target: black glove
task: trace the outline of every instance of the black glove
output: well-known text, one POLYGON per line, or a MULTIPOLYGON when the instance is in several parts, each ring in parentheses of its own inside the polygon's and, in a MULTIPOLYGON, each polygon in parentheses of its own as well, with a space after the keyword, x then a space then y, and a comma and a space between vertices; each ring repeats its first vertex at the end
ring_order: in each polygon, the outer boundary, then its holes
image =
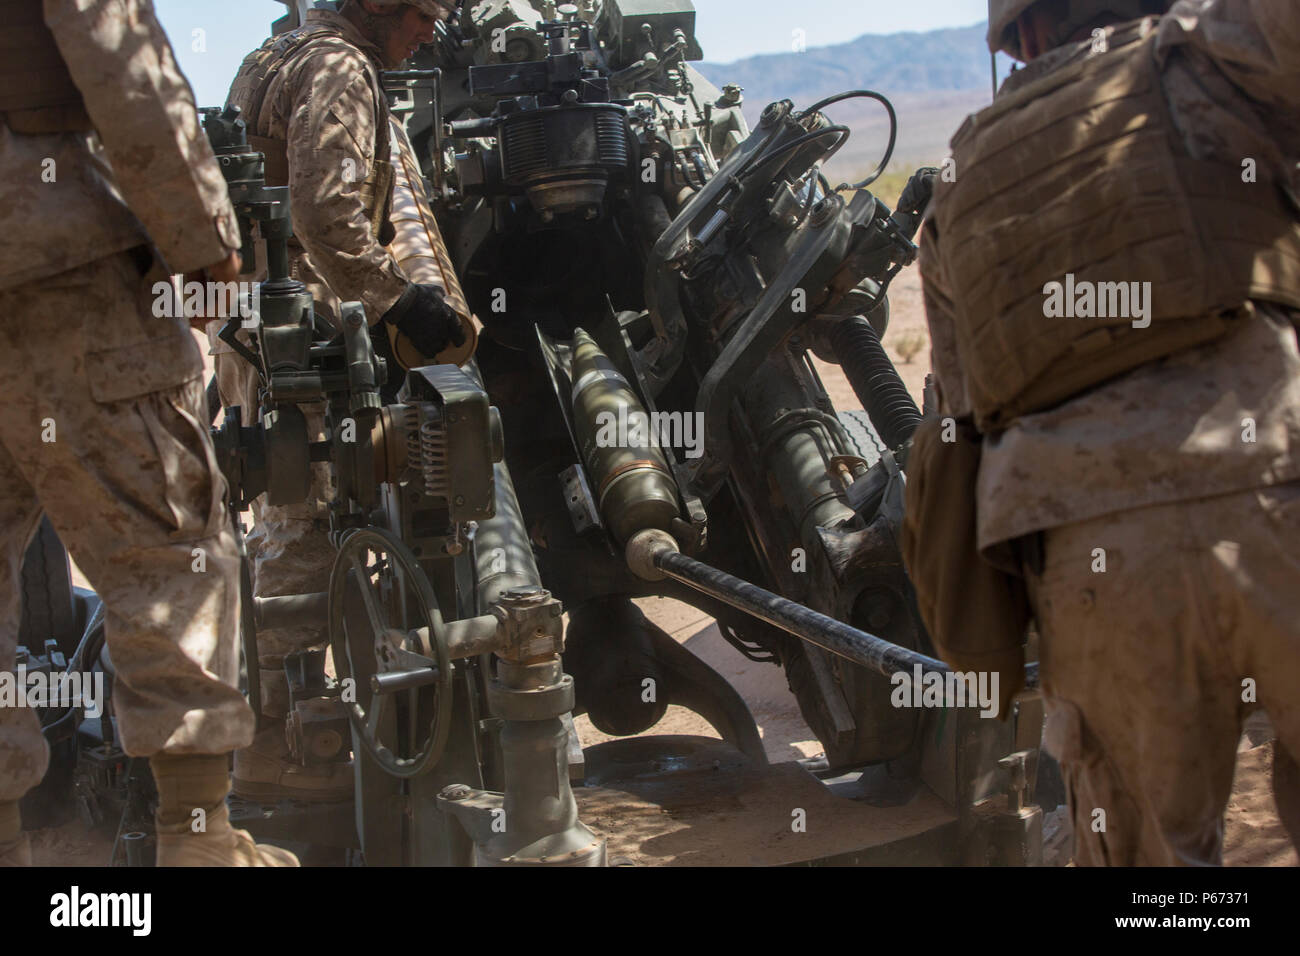
POLYGON ((896 207, 898 211, 911 215, 923 214, 932 197, 935 179, 941 170, 933 167, 922 167, 917 170, 909 180, 902 192, 896 207))
POLYGON ((443 290, 433 285, 410 283, 395 304, 383 315, 383 320, 397 327, 425 357, 432 358, 451 345, 463 345, 466 340, 460 317, 446 302, 443 290))

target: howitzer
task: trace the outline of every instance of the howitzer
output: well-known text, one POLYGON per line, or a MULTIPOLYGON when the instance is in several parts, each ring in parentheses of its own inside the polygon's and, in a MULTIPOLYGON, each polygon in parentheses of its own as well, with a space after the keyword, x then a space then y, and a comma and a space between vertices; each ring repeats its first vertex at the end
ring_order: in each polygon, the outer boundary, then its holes
POLYGON ((1008 725, 974 722, 941 773, 925 752, 933 718, 892 704, 889 659, 941 672, 919 618, 897 547, 909 437, 922 417, 883 347, 890 281, 917 256, 913 239, 929 198, 930 170, 916 175, 894 211, 868 190, 892 156, 897 118, 885 96, 854 90, 798 109, 789 101, 772 102, 749 129, 739 87, 716 88, 690 64, 700 57, 690 0, 619 0, 575 6, 500 0, 463 9, 413 61, 439 77, 432 85, 392 76, 389 99, 420 154, 436 213, 472 307, 484 322, 477 363, 503 414, 507 457, 533 537, 543 582, 570 610, 565 667, 576 677, 577 709, 608 734, 645 732, 663 716, 664 698, 699 711, 729 742, 760 760, 751 716, 727 682, 708 668, 681 665, 674 642, 629 611, 631 597, 675 596, 715 616, 721 635, 747 657, 781 664, 805 718, 827 750, 821 774, 885 764, 894 777, 922 778, 954 805, 971 808, 995 793, 999 757, 1037 743, 1040 713, 1031 699, 1008 725), (862 180, 831 188, 825 169, 850 133, 825 112, 849 97, 875 100, 890 114, 891 132, 878 167, 862 180), (611 558, 649 527, 670 537, 683 564, 652 582, 611 558), (840 365, 863 410, 834 409, 812 357, 840 365), (648 675, 662 688, 657 702, 628 692, 648 675), (657 443, 615 424, 644 420, 657 443), (771 597, 789 614, 764 616, 771 597))

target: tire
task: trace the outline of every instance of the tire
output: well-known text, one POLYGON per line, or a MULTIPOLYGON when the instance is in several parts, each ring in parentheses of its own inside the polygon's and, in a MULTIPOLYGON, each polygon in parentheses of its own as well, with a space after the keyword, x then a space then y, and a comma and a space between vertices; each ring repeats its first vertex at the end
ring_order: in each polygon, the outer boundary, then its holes
POLYGON ((875 465, 880 459, 886 449, 865 411, 861 410, 839 410, 837 415, 850 441, 850 451, 865 460, 869 467, 875 465))
POLYGON ((34 654, 43 654, 45 640, 52 638, 57 641, 60 650, 67 656, 73 655, 81 636, 76 630, 70 567, 68 555, 47 517, 43 517, 26 551, 21 571, 22 611, 18 642, 34 654))
POLYGON ((873 704, 882 698, 888 701, 889 681, 857 664, 840 661, 841 677, 846 682, 844 701, 855 721, 856 729, 844 739, 836 739, 827 703, 821 692, 805 647, 787 647, 783 662, 788 686, 795 697, 802 717, 822 744, 830 770, 843 771, 902 758, 913 748, 917 726, 914 712, 901 717, 899 711, 889 707, 883 716, 873 704))

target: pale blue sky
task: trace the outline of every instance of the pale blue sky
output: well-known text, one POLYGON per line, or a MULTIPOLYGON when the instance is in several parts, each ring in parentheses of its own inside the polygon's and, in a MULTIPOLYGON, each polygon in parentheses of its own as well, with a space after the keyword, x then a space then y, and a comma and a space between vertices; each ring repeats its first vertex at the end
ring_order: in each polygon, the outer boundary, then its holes
MULTIPOLYGON (((802 29, 808 47, 844 42, 866 33, 887 33, 970 25, 986 18, 988 0, 798 0, 695 0, 698 35, 708 61, 727 62, 757 53, 790 51, 793 30, 802 29)), ((170 38, 183 70, 194 86, 199 105, 220 105, 242 58, 268 35, 270 25, 286 8, 276 0, 155 0, 155 8, 170 38)))

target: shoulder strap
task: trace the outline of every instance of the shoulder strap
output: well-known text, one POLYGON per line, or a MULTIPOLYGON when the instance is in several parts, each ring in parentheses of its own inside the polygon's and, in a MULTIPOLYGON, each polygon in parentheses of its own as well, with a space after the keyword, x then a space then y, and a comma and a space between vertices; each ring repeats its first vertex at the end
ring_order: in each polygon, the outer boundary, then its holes
MULTIPOLYGON (((323 36, 346 39, 341 32, 327 23, 315 23, 280 37, 270 47, 266 58, 275 60, 266 73, 259 81, 251 102, 247 120, 252 130, 258 129, 265 100, 278 74, 298 56, 308 40, 323 36)), ((391 146, 388 124, 388 106, 382 83, 382 78, 368 56, 362 53, 370 79, 375 102, 376 129, 375 136, 375 161, 389 162, 391 146)), ((273 174, 284 185, 288 180, 286 143, 282 140, 250 134, 249 143, 266 154, 267 184, 272 184, 273 174)))
POLYGON ((283 68, 291 61, 298 50, 310 39, 318 35, 323 31, 304 28, 281 37, 274 42, 268 52, 268 58, 275 58, 272 66, 260 80, 254 94, 247 121, 256 129, 259 123, 265 99, 275 79, 283 68))

